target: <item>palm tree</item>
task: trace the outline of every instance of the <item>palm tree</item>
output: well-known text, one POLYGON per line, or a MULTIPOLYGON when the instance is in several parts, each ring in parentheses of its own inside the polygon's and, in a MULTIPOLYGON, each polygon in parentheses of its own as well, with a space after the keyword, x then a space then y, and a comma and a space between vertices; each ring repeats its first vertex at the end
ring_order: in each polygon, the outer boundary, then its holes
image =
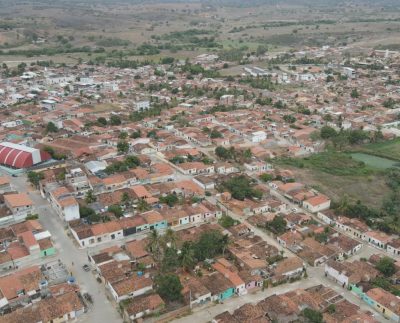
POLYGON ((229 238, 228 234, 226 234, 221 238, 221 242, 222 254, 224 256, 226 248, 228 247, 230 240, 229 242, 229 238))
POLYGON ((121 197, 121 204, 125 205, 123 206, 128 206, 130 201, 130 198, 128 193, 126 192, 124 192, 121 197))
POLYGON ((184 270, 187 271, 191 270, 194 267, 195 263, 195 255, 194 250, 190 244, 191 243, 185 243, 182 248, 180 257, 181 259, 181 264, 184 270))
POLYGON ((138 203, 137 208, 140 212, 149 211, 151 208, 149 204, 143 199, 140 199, 138 203))
POLYGON ((87 192, 85 197, 85 201, 89 204, 95 202, 97 198, 96 197, 93 193, 93 192, 94 191, 90 190, 88 191, 87 192))
POLYGON ((165 233, 162 240, 164 245, 172 248, 176 248, 178 240, 178 238, 175 231, 170 228, 168 228, 165 233))
POLYGON ((157 230, 151 230, 148 236, 149 241, 148 246, 147 245, 149 251, 153 254, 154 257, 157 262, 159 261, 161 257, 160 238, 160 237, 157 230))

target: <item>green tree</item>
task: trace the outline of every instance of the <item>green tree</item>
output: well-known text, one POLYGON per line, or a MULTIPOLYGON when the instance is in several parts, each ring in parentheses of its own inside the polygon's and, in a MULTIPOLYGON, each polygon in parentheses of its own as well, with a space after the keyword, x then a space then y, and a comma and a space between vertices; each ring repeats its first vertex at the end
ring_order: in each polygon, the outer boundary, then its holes
POLYGON ((193 269, 196 263, 195 254, 193 247, 191 243, 192 242, 185 242, 182 247, 181 249, 180 258, 181 265, 185 271, 189 271, 193 269))
POLYGON ((40 180, 44 179, 44 175, 42 173, 38 173, 33 171, 29 171, 27 175, 28 177, 29 182, 37 188, 39 187, 39 184, 40 180))
POLYGON ((104 117, 100 117, 97 119, 97 123, 101 125, 101 126, 105 126, 107 125, 107 121, 104 117))
POLYGON ((314 310, 310 308, 305 308, 302 312, 302 314, 306 320, 306 322, 313 323, 323 323, 323 315, 321 312, 314 310))
POLYGON ((111 115, 110 120, 110 124, 115 126, 116 125, 121 125, 122 122, 121 121, 120 117, 119 117, 115 115, 111 115))
POLYGON ((327 84, 328 83, 336 81, 335 80, 334 76, 332 75, 328 75, 326 79, 327 84))
POLYGON ((46 128, 46 132, 49 133, 54 133, 58 132, 59 129, 57 127, 53 122, 48 122, 46 128))
POLYGON ((93 190, 89 190, 89 192, 88 190, 85 196, 85 199, 86 203, 90 204, 91 203, 95 202, 97 199, 93 192, 93 190))
POLYGON ((115 204, 108 207, 108 212, 110 212, 114 214, 117 218, 119 218, 123 216, 123 212, 122 208, 118 205, 115 204))
POLYGON ((334 314, 336 312, 336 308, 335 304, 330 304, 327 308, 327 312, 330 314, 334 314))
POLYGON ((240 176, 233 177, 222 183, 222 188, 227 190, 231 193, 233 198, 240 200, 244 200, 246 198, 260 198, 260 191, 256 190, 252 188, 252 183, 250 179, 243 175, 238 175, 240 176))
POLYGON ((353 89, 351 92, 351 97, 354 98, 359 98, 360 94, 359 96, 359 93, 357 89, 353 89))
POLYGON ((266 225, 267 228, 274 232, 278 234, 281 234, 285 232, 287 224, 285 219, 281 216, 275 216, 275 218, 266 225))
POLYGON ((395 266, 394 261, 392 258, 385 256, 380 259, 376 265, 376 269, 378 269, 381 273, 387 277, 389 277, 393 275, 396 271, 396 267, 395 266))
POLYGON ((225 160, 230 159, 233 157, 230 150, 226 149, 225 147, 219 146, 217 148, 216 146, 215 152, 216 156, 220 158, 225 160))
POLYGON ((151 230, 148 235, 148 243, 147 247, 149 251, 153 254, 155 260, 158 262, 161 260, 162 251, 161 248, 161 238, 157 230, 151 230))
POLYGON ((260 180, 262 180, 264 182, 268 182, 273 180, 274 178, 275 177, 271 174, 267 173, 264 173, 259 176, 260 180))
POLYGON ((223 215, 218 221, 218 222, 222 227, 227 228, 231 227, 237 224, 237 221, 233 219, 233 218, 227 215, 223 215))
POLYGON ((175 231, 170 228, 168 228, 162 237, 161 241, 163 246, 169 247, 176 248, 178 242, 178 238, 175 231))
POLYGON ((183 288, 178 276, 174 274, 168 274, 164 275, 156 276, 155 283, 157 292, 161 297, 169 302, 178 301, 182 301, 182 296, 181 292, 183 288))
POLYGON ((120 133, 118 137, 119 139, 124 140, 128 137, 128 133, 124 131, 120 132, 120 133))
POLYGON ((216 230, 204 232, 194 246, 195 256, 197 260, 201 261, 212 258, 219 254, 223 253, 229 241, 222 233, 216 230))
POLYGON ((122 205, 127 206, 130 204, 130 199, 131 201, 129 194, 126 192, 124 192, 121 197, 121 203, 122 205))
POLYGON ((221 138, 223 137, 222 134, 218 131, 214 129, 213 129, 210 134, 210 138, 212 139, 221 138))
POLYGON ((81 218, 85 218, 89 220, 91 222, 96 222, 100 221, 100 217, 92 208, 85 206, 80 206, 79 209, 81 218))
POLYGON ((151 208, 149 204, 143 199, 140 199, 138 202, 137 206, 137 210, 140 212, 142 212, 149 211, 151 208))
POLYGON ((283 118, 284 121, 288 123, 292 123, 291 124, 296 122, 296 118, 292 115, 284 115, 283 118))
POLYGON ((320 135, 322 139, 329 139, 333 138, 337 136, 337 132, 334 128, 327 126, 323 126, 320 131, 320 135))
POLYGON ((141 131, 139 128, 138 130, 132 133, 130 137, 134 139, 140 138, 141 136, 141 131))
POLYGON ((179 201, 178 197, 174 194, 167 194, 169 195, 159 197, 159 201, 162 203, 164 203, 171 207, 178 203, 179 201))
POLYGON ((128 143, 125 141, 119 141, 117 145, 118 152, 123 153, 127 153, 129 150, 129 143, 128 143))
POLYGON ((167 247, 164 252, 163 259, 162 258, 161 268, 162 272, 169 272, 174 271, 180 266, 180 262, 177 250, 173 247, 167 247))

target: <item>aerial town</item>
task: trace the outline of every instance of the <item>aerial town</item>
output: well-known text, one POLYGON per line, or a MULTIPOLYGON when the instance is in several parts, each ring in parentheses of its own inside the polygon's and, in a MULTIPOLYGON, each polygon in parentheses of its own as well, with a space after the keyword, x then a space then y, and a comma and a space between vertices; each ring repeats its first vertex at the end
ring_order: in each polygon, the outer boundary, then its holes
POLYGON ((349 323, 400 322, 400 50, 325 45, 278 51, 259 51, 242 56, 238 65, 213 51, 182 59, 167 55, 156 63, 144 61, 116 66, 81 60, 72 65, 38 60, 12 67, 3 62, 0 81, 0 323, 41 322, 206 322, 220 323, 265 322, 308 322, 349 323))

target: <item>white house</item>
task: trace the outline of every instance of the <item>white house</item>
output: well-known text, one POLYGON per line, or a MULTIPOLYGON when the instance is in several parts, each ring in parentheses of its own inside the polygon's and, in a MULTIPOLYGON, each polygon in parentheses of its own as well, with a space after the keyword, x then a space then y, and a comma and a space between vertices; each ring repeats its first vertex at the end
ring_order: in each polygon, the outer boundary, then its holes
POLYGON ((328 261, 325 265, 325 275, 336 282, 340 285, 344 286, 348 286, 349 282, 349 277, 352 273, 343 263, 335 261, 328 261))
POLYGON ((266 132, 262 131, 256 131, 251 134, 251 141, 254 143, 258 143, 267 139, 267 135, 266 132))
POLYGON ((303 207, 310 211, 310 212, 315 213, 319 212, 323 210, 329 209, 331 201, 327 196, 321 194, 316 196, 315 196, 306 200, 307 201, 303 201, 303 207))
POLYGON ((138 111, 142 111, 150 109, 150 101, 146 100, 142 101, 135 102, 135 110, 138 111))
POLYGON ((59 187, 49 192, 49 200, 51 204, 55 210, 62 219, 67 222, 81 218, 80 217, 79 204, 76 199, 72 195, 70 191, 65 187, 59 187))
POLYGON ((153 281, 149 277, 145 276, 139 276, 135 274, 130 277, 124 279, 120 281, 113 283, 107 282, 107 286, 116 302, 119 302, 129 298, 131 298, 145 294, 147 292, 152 290, 153 281))
POLYGON ((382 249, 386 249, 387 244, 391 242, 392 238, 383 232, 377 231, 369 231, 365 233, 364 240, 377 247, 382 249))
POLYGON ((399 256, 400 254, 400 239, 397 239, 393 240, 387 244, 387 252, 391 254, 399 256))

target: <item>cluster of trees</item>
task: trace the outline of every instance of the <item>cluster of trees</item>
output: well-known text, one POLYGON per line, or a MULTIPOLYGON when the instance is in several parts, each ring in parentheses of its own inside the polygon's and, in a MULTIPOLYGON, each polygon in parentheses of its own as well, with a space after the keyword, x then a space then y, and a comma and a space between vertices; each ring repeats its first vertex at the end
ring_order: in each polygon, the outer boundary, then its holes
POLYGON ((158 265, 159 271, 161 276, 175 272, 178 268, 182 268, 187 271, 193 270, 196 264, 207 259, 211 259, 216 256, 224 253, 229 243, 229 239, 228 235, 223 235, 220 231, 214 230, 203 232, 197 241, 190 241, 184 242, 180 249, 180 253, 177 248, 179 241, 174 230, 168 229, 164 235, 160 236, 156 230, 151 231, 149 235, 148 249, 153 255, 158 265))
POLYGON ((364 143, 367 141, 374 142, 382 140, 384 138, 380 130, 374 133, 372 138, 369 133, 360 129, 353 129, 336 131, 335 129, 329 126, 323 126, 320 131, 320 137, 326 140, 330 140, 335 148, 341 150, 349 145, 356 145, 364 143))
POLYGON ((240 223, 240 222, 234 219, 228 215, 223 215, 218 221, 219 224, 224 228, 229 228, 240 223))
POLYGON ((129 143, 124 140, 122 140, 117 143, 117 148, 118 152, 124 154, 128 153, 129 149, 129 143))
POLYGON ((255 77, 257 78, 251 77, 245 77, 247 78, 243 78, 238 82, 248 84, 252 87, 258 89, 270 90, 271 91, 275 89, 275 86, 270 77, 255 77))
POLYGON ((190 76, 202 74, 204 78, 205 77, 209 77, 210 78, 219 76, 219 73, 216 71, 212 70, 208 70, 204 69, 201 65, 197 64, 193 64, 187 63, 185 65, 181 67, 182 72, 186 73, 190 76))
POLYGON ((255 198, 260 199, 263 195, 262 191, 258 190, 259 189, 254 189, 254 182, 250 179, 244 175, 238 175, 240 176, 233 177, 224 182, 220 186, 220 190, 225 190, 229 191, 232 195, 232 197, 238 200, 243 200, 246 198, 250 199, 255 198))
POLYGON ((44 179, 44 177, 43 173, 38 173, 33 171, 29 171, 27 175, 30 183, 37 188, 39 187, 39 184, 40 180, 44 179))
POLYGON ((58 128, 53 122, 48 122, 47 126, 46 127, 46 132, 49 133, 54 133, 58 132, 59 129, 58 128))
POLYGON ((164 108, 165 109, 169 108, 170 107, 166 104, 167 105, 158 105, 154 106, 151 108, 144 111, 137 111, 133 112, 130 116, 130 120, 134 122, 142 121, 143 119, 151 117, 159 116, 164 108))
POLYGON ((266 224, 266 229, 267 229, 273 232, 278 235, 283 234, 286 230, 286 228, 287 224, 285 219, 281 216, 275 216, 275 218, 271 221, 266 224))
POLYGON ((123 160, 125 161, 117 161, 106 167, 105 172, 105 173, 110 174, 112 174, 126 171, 133 168, 140 166, 140 161, 138 157, 137 156, 129 155, 123 160))
POLYGON ((49 146, 47 146, 42 149, 51 155, 50 156, 54 159, 58 160, 62 160, 66 159, 66 155, 62 153, 59 153, 54 150, 55 149, 49 146))
POLYGON ((99 222, 101 219, 100 215, 96 214, 96 212, 91 208, 86 206, 80 205, 79 207, 80 217, 86 219, 91 223, 95 222, 99 222))
POLYGON ((223 137, 222 133, 215 129, 211 130, 209 128, 205 127, 204 129, 203 127, 203 132, 207 133, 211 139, 221 138, 223 137))
POLYGON ((175 195, 177 194, 169 194, 165 196, 160 196, 159 201, 162 203, 164 203, 171 207, 172 207, 178 203, 179 202, 179 198, 175 195))
POLYGON ((247 161, 251 159, 252 155, 252 153, 250 149, 241 150, 237 150, 232 146, 228 148, 226 148, 222 146, 218 146, 215 150, 215 153, 218 158, 225 160, 233 160, 233 161, 242 163, 247 161))

